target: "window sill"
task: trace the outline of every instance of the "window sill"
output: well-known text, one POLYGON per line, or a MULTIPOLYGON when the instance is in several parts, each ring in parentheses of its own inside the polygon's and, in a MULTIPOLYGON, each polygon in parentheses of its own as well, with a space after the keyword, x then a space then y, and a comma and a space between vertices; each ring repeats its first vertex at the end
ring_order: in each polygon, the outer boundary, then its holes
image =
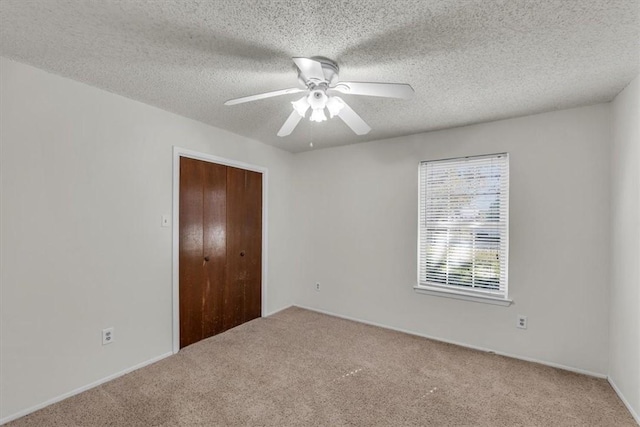
POLYGON ((513 300, 485 295, 472 294, 454 290, 445 290, 440 288, 422 285, 415 285, 414 288, 415 292, 428 295, 451 298, 475 302, 497 305, 504 306, 508 306, 512 304, 513 300))

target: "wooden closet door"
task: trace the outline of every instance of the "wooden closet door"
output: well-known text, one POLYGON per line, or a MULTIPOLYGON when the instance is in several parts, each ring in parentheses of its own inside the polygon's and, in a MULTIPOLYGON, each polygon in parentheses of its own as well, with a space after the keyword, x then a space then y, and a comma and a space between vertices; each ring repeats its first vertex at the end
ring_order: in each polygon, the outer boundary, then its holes
POLYGON ((228 329, 261 316, 262 246, 262 174, 237 168, 227 167, 227 280, 225 290, 225 300, 229 309, 224 311, 224 329, 228 329))
POLYGON ((180 157, 179 274, 180 348, 184 347, 261 316, 262 246, 262 174, 188 158, 180 157))
POLYGON ((226 266, 226 167, 212 163, 181 157, 180 162, 179 286, 180 300, 180 344, 181 348, 223 331, 223 295, 226 266))
POLYGON ((204 169, 202 163, 196 160, 180 157, 180 195, 179 206, 180 210, 179 225, 179 269, 180 349, 202 338, 203 312, 201 308, 204 290, 203 247, 203 189, 204 169))
POLYGON ((226 280, 226 243, 227 237, 226 188, 227 170, 226 166, 212 163, 204 162, 203 213, 203 227, 204 279, 203 310, 204 322, 202 339, 210 337, 223 331, 224 293, 224 284, 226 280))

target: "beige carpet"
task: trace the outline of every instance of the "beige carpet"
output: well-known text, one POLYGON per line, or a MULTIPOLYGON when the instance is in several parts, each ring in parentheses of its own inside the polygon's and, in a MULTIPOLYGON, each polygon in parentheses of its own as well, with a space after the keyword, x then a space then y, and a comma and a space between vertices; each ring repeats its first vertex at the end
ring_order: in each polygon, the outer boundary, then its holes
POLYGON ((184 349, 178 354, 15 421, 9 426, 202 426, 206 425, 337 426, 345 425, 374 426, 422 425, 427 426, 635 426, 633 419, 606 381, 535 364, 454 346, 291 307, 271 317, 259 319, 184 349))

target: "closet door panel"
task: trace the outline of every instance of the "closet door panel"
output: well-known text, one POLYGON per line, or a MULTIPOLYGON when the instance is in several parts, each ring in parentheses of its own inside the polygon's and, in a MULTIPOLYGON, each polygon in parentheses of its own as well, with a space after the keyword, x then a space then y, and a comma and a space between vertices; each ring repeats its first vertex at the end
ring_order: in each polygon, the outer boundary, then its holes
POLYGON ((179 249, 179 286, 180 300, 179 304, 180 314, 180 348, 184 347, 202 339, 203 327, 202 301, 204 277, 203 262, 203 182, 204 172, 203 163, 189 158, 180 158, 180 186, 179 249))
POLYGON ((227 171, 227 231, 228 235, 227 252, 227 285, 230 298, 234 301, 233 308, 227 319, 228 324, 232 327, 261 316, 261 289, 262 273, 261 269, 262 245, 262 175, 255 172, 229 167, 227 171))
POLYGON ((206 162, 204 174, 203 214, 204 256, 204 280, 203 307, 204 325, 203 338, 207 338, 223 331, 224 296, 223 292, 226 276, 226 166, 206 162))
POLYGON ((243 239, 246 250, 245 258, 247 275, 247 289, 246 287, 244 306, 245 314, 244 321, 248 321, 256 318, 261 317, 262 254, 262 174, 250 171, 245 171, 245 198, 244 203, 246 211, 243 239))

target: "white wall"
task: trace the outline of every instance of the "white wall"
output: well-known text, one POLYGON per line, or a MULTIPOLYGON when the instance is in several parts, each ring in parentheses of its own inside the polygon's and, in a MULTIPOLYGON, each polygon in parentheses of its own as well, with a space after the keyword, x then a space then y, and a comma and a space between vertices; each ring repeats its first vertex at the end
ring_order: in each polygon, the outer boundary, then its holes
POLYGON ((0 63, 1 173, 1 385, 0 420, 52 398, 171 351, 172 346, 171 297, 171 228, 160 228, 161 214, 172 214, 172 144, 269 168, 268 312, 291 305, 289 269, 290 195, 292 155, 272 147, 79 83, 3 58, 0 63), (115 326, 115 343, 105 347, 101 346, 101 328, 115 326))
POLYGON ((561 365, 601 375, 607 374, 608 354, 609 209, 609 105, 592 106, 380 141, 304 153, 296 156, 294 193, 297 239, 296 304, 437 338, 561 365), (411 287, 416 284, 418 161, 499 152, 510 152, 510 253, 509 286, 514 305, 507 307, 418 294, 411 287), (528 315, 528 330, 516 329, 517 314, 528 315), (320 293, 314 290, 315 281, 322 283, 320 293))
POLYGON ((612 128, 613 134, 611 199, 612 197, 611 226, 612 234, 611 249, 612 269, 610 319, 610 378, 635 413, 636 418, 640 423, 640 218, 640 77, 637 77, 629 86, 618 95, 612 104, 612 128))
POLYGON ((171 229, 159 227, 160 215, 171 213, 172 145, 269 167, 268 312, 273 312, 294 303, 416 333, 599 374, 609 374, 629 402, 639 409, 640 267, 638 108, 638 78, 613 103, 614 154, 610 160, 611 133, 608 104, 561 111, 387 140, 292 155, 248 139, 0 57, 0 230, 1 234, 0 275, 0 420, 67 392, 171 351, 171 229), (511 163, 510 294, 516 304, 505 307, 416 294, 417 167, 420 160, 509 151, 511 163), (116 343, 100 346, 100 329, 115 325, 116 343), (529 330, 514 328, 517 313, 529 316, 529 330), (611 313, 608 305, 610 272, 613 276, 611 313), (321 282, 321 292, 314 291, 315 281, 321 282), (610 271, 610 242, 614 269, 610 271))

